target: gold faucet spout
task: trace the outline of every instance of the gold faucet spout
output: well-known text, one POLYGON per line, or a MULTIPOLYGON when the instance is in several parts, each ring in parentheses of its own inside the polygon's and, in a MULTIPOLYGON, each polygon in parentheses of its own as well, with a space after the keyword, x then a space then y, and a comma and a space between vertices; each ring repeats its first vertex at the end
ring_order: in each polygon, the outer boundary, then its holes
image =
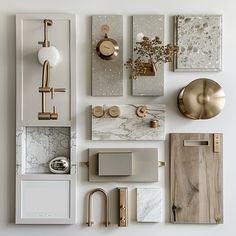
POLYGON ((92 195, 96 192, 101 192, 105 198, 105 224, 104 222, 105 227, 108 227, 110 223, 109 220, 109 199, 108 195, 105 190, 104 190, 100 188, 97 188, 93 190, 89 193, 88 198, 88 215, 87 213, 88 217, 87 224, 90 228, 94 222, 92 222, 91 217, 91 203, 92 195))

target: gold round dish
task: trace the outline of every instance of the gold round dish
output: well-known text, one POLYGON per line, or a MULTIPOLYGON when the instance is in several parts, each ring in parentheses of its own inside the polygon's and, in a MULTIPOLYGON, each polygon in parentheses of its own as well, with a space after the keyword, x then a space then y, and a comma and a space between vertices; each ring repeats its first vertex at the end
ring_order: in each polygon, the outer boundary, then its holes
POLYGON ((113 39, 105 37, 105 38, 99 41, 96 47, 96 51, 98 55, 98 56, 104 60, 111 60, 118 56, 119 51, 119 47, 117 42, 113 39))
POLYGON ((195 80, 190 83, 179 92, 178 97, 178 107, 181 113, 185 116, 191 119, 209 119, 219 114, 222 110, 224 106, 225 102, 225 95, 223 90, 219 84, 212 80, 205 78, 201 78, 196 80, 195 80))

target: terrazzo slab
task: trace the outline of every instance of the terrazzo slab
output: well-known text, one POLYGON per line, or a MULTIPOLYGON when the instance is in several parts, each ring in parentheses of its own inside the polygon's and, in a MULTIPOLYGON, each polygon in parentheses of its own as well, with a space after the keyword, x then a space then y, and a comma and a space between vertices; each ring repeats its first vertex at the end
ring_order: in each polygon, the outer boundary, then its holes
POLYGON ((26 127, 26 154, 25 169, 26 173, 50 173, 48 166, 49 161, 53 158, 59 156, 64 156, 70 158, 70 128, 62 128, 58 127, 54 128, 46 127, 26 127))
POLYGON ((161 222, 161 213, 162 215, 161 208, 162 202, 161 189, 159 188, 137 188, 137 221, 140 222, 161 222))
POLYGON ((96 105, 91 107, 91 111, 95 106, 102 106, 105 111, 106 111, 104 116, 100 118, 97 118, 92 115, 92 140, 165 140, 165 105, 159 104, 128 104, 126 105, 117 105, 120 109, 120 116, 116 118, 109 117, 107 110, 114 105, 96 105), (136 115, 136 111, 137 107, 147 105, 147 114, 145 117, 141 118, 136 115), (150 121, 154 118, 154 114, 157 118, 160 126, 157 128, 150 128, 150 121))
MULTIPOLYGON (((141 34, 151 38, 158 36, 164 44, 164 15, 134 15, 133 18, 133 47, 135 47, 138 39, 141 34)), ((164 63, 160 64, 157 64, 157 70, 155 76, 139 76, 136 80, 132 80, 132 96, 160 96, 164 95, 164 63)), ((136 59, 136 55, 133 51, 133 59, 136 59)))
POLYGON ((179 52, 175 59, 174 71, 221 71, 222 64, 221 60, 222 54, 222 16, 218 15, 207 15, 199 16, 183 15, 175 16, 175 42, 179 47, 179 52))
POLYGON ((92 17, 92 96, 123 96, 123 17, 119 15, 97 15, 92 17), (105 24, 109 26, 108 37, 112 38, 118 42, 119 48, 119 52, 117 57, 111 60, 104 60, 99 57, 96 52, 96 46, 99 41, 104 38, 104 33, 101 32, 101 26, 105 24))

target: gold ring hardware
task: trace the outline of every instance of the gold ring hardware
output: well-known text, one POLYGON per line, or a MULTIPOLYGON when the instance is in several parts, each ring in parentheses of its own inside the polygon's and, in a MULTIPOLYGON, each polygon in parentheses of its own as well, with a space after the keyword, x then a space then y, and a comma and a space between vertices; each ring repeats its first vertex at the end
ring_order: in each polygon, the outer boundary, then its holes
POLYGON ((145 105, 143 106, 139 106, 136 110, 136 115, 141 118, 145 117, 146 115, 147 106, 145 105))
POLYGON ((157 119, 154 119, 150 121, 150 127, 153 128, 158 128, 160 126, 159 123, 157 119))
POLYGON ((108 109, 108 113, 112 118, 116 118, 120 116, 120 108, 117 106, 113 106, 108 109))
POLYGON ((94 117, 99 118, 103 117, 105 114, 105 112, 102 106, 96 106, 92 109, 92 113, 94 117))

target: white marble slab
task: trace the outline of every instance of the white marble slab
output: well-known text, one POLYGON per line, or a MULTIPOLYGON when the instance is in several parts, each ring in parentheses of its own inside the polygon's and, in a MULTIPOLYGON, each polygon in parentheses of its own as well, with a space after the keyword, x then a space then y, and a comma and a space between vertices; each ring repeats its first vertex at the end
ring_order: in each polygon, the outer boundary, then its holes
POLYGON ((161 209, 162 203, 161 189, 159 188, 137 188, 137 222, 161 222, 161 217, 162 213, 161 209))
POLYGON ((120 116, 116 118, 110 117, 107 113, 108 108, 116 104, 111 105, 95 105, 91 107, 102 106, 105 111, 106 111, 104 116, 100 118, 97 118, 92 115, 92 140, 165 140, 165 105, 158 104, 139 104, 117 105, 120 109, 120 116), (147 107, 147 115, 143 118, 141 118, 136 115, 136 110, 138 106, 143 106, 146 105, 147 107), (150 128, 150 122, 153 118, 153 114, 157 116, 160 126, 157 128, 150 128))
POLYGON ((70 128, 60 127, 26 127, 26 150, 25 173, 49 173, 48 162, 53 158, 59 156, 64 156, 70 158, 70 128))

